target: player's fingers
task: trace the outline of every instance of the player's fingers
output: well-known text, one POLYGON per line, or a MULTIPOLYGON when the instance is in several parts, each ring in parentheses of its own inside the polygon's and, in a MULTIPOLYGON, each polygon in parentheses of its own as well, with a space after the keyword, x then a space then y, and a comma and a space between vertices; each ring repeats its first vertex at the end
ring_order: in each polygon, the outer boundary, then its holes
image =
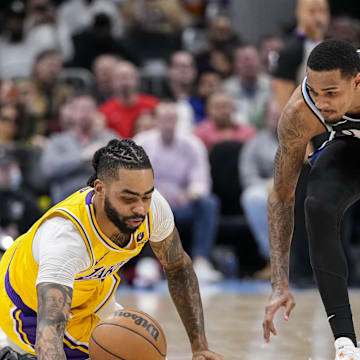
POLYGON ((284 320, 288 321, 289 319, 290 314, 292 310, 296 305, 295 301, 291 298, 292 299, 289 299, 285 305, 284 316, 284 320))
POLYGON ((267 343, 269 343, 270 339, 270 334, 272 333, 275 335, 277 335, 277 333, 273 323, 272 319, 265 319, 263 323, 263 331, 264 341, 267 343))

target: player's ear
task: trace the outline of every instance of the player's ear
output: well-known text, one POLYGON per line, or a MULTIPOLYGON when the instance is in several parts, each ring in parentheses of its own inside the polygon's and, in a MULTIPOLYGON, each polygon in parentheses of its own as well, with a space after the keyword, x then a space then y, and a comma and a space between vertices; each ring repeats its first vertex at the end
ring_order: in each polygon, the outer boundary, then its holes
POLYGON ((360 89, 360 72, 358 72, 357 75, 356 75, 354 80, 355 86, 357 89, 360 89))
POLYGON ((98 196, 103 197, 105 196, 105 185, 100 179, 96 179, 94 183, 94 188, 95 192, 98 196))

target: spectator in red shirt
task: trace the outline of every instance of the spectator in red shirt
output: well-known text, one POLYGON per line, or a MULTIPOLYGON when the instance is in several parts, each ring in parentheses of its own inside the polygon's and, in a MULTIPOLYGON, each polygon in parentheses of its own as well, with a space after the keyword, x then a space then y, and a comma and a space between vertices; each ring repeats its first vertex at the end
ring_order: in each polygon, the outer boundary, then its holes
POLYGON ((215 144, 225 141, 234 141, 245 142, 251 139, 255 133, 255 129, 251 125, 239 124, 234 121, 235 107, 233 100, 230 94, 216 92, 209 97, 207 104, 207 119, 199 124, 194 130, 194 134, 200 138, 209 151, 215 144))
POLYGON ((158 102, 158 99, 152 96, 139 93, 139 75, 136 67, 131 62, 125 61, 119 61, 115 66, 112 75, 112 84, 114 97, 101 105, 100 110, 106 118, 107 126, 117 132, 122 137, 132 137, 134 133, 133 132, 134 124, 139 115, 145 110, 151 110, 155 108, 158 102))

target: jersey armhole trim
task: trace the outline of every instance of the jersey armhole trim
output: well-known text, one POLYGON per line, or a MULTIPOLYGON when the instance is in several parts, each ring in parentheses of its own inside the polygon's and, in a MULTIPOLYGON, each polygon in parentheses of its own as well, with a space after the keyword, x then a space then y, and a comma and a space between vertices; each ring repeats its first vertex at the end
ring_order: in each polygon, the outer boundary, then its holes
POLYGON ((324 127, 327 132, 332 132, 332 127, 326 124, 324 119, 319 110, 318 110, 313 102, 307 92, 306 85, 306 81, 307 77, 305 77, 302 82, 301 89, 301 93, 304 101, 308 107, 312 112, 314 115, 320 122, 324 127))
POLYGON ((90 256, 90 260, 91 265, 87 269, 82 271, 83 272, 87 271, 93 267, 95 263, 95 258, 91 244, 90 239, 84 227, 78 218, 70 211, 66 209, 62 208, 56 208, 51 214, 59 213, 66 216, 67 218, 73 222, 79 231, 82 237, 87 248, 88 252, 90 256))

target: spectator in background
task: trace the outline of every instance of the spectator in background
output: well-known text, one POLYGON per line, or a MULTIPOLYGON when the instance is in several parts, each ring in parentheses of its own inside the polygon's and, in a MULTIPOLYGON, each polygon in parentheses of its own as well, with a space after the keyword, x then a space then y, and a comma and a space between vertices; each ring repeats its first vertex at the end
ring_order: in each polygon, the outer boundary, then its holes
POLYGON ((209 96, 216 92, 220 91, 221 82, 221 78, 217 73, 213 72, 205 72, 200 75, 197 82, 197 86, 196 93, 190 97, 189 101, 193 109, 195 118, 195 123, 197 124, 204 120, 206 113, 205 109, 207 100, 209 96))
POLYGON ((151 161, 154 170, 156 187, 169 203, 174 213, 176 223, 181 232, 185 225, 191 224, 191 240, 190 253, 192 257, 195 271, 200 281, 218 281, 222 275, 212 267, 210 260, 211 255, 216 238, 219 213, 219 202, 210 192, 210 173, 206 150, 200 141, 192 136, 185 136, 176 132, 176 123, 178 119, 176 102, 160 102, 156 109, 157 128, 138 135, 134 140, 144 147, 151 161))
POLYGON ((338 16, 340 17, 333 18, 331 22, 327 33, 325 38, 330 39, 344 40, 349 42, 356 48, 360 48, 360 20, 347 16, 338 16))
POLYGON ((35 196, 28 191, 22 186, 23 176, 19 162, 14 150, 0 145, 0 201, 1 205, 0 212, 0 237, 5 236, 10 236, 14 239, 20 234, 27 231, 31 226, 33 221, 35 221, 41 216, 41 212, 37 204, 35 196))
POLYGON ((241 41, 232 28, 231 20, 227 17, 223 15, 218 15, 210 20, 208 32, 208 46, 205 51, 196 56, 196 62, 199 73, 210 71, 218 73, 223 79, 231 75, 232 69, 231 59, 233 54, 233 49, 240 45, 241 41))
POLYGON ((100 55, 94 60, 92 66, 92 71, 95 76, 95 80, 94 95, 97 101, 100 105, 110 99, 113 95, 112 82, 112 73, 116 64, 119 60, 116 56, 108 54, 100 55))
MULTIPOLYGON (((259 131, 252 140, 245 144, 239 158, 239 171, 243 189, 241 196, 241 203, 245 216, 256 241, 261 255, 265 260, 269 261, 269 248, 267 218, 267 201, 268 195, 273 185, 273 173, 274 159, 278 146, 278 141, 276 131, 278 120, 280 116, 280 111, 279 107, 275 101, 270 101, 267 106, 267 110, 265 116, 266 127, 259 131)), ((268 264, 265 269, 254 275, 258 277, 270 278, 270 268, 268 264)))
POLYGON ((100 110, 106 118, 107 126, 117 132, 122 137, 132 137, 134 132, 134 124, 137 117, 145 110, 151 110, 155 108, 158 102, 156 97, 139 93, 139 76, 137 68, 132 63, 125 61, 119 61, 115 66, 112 73, 112 82, 113 98, 101 105, 100 110))
POLYGON ((118 55, 125 59, 135 62, 137 59, 132 56, 127 48, 118 39, 113 36, 111 31, 112 27, 112 19, 106 13, 99 13, 94 16, 92 23, 82 31, 73 35, 72 38, 74 53, 71 61, 67 62, 67 66, 86 68, 90 70, 92 64, 96 57, 102 54, 109 54, 109 53, 118 55))
POLYGON ((280 51, 284 45, 283 39, 279 36, 275 35, 268 35, 270 36, 265 36, 261 39, 258 47, 259 49, 259 53, 262 65, 262 68, 265 73, 271 74, 278 59, 280 51))
POLYGON ((19 0, 12 0, 9 5, 5 14, 5 27, 0 39, 0 78, 25 78, 30 76, 33 64, 35 59, 40 53, 57 45, 57 42, 54 33, 48 33, 45 29, 46 35, 43 31, 44 29, 40 27, 34 27, 25 31, 25 4, 19 0))
POLYGON ((143 65, 149 60, 156 58, 166 58, 168 54, 181 49, 181 37, 184 26, 188 23, 189 17, 177 0, 158 0, 154 1, 132 0, 127 0, 123 6, 124 19, 126 18, 129 32, 128 34, 131 41, 130 45, 141 65, 143 65))
POLYGON ((93 23, 95 16, 100 13, 105 14, 109 18, 112 25, 111 30, 111 36, 117 39, 122 37, 124 34, 124 21, 121 13, 118 8, 117 4, 113 1, 107 0, 94 0, 90 1, 86 0, 71 0, 69 1, 64 1, 59 7, 57 13, 57 22, 59 30, 59 35, 64 48, 68 49, 66 56, 67 61, 73 57, 74 51, 71 40, 72 36, 83 31, 91 26, 93 23))
POLYGON ((61 53, 55 49, 42 52, 37 57, 33 69, 33 77, 24 83, 20 82, 19 86, 28 87, 28 91, 33 92, 30 98, 34 99, 28 103, 28 111, 37 117, 35 133, 39 135, 48 135, 54 132, 60 131, 59 118, 58 120, 60 106, 65 103, 67 99, 72 93, 72 89, 68 86, 59 82, 58 77, 63 65, 63 59, 61 53))
POLYGON ((87 180, 92 172, 91 160, 95 151, 117 136, 114 132, 104 128, 104 122, 102 116, 97 110, 97 104, 92 96, 85 94, 73 97, 71 104, 72 116, 75 123, 69 130, 62 133, 51 136, 44 150, 42 160, 42 172, 49 182, 52 201, 56 203, 62 200, 75 191, 86 185, 87 180))
POLYGON ((138 135, 138 134, 152 129, 156 127, 156 121, 154 115, 152 111, 145 111, 139 115, 135 122, 134 129, 134 136, 138 135))
POLYGON ((56 24, 56 8, 54 2, 51 0, 28 0, 26 6, 27 4, 26 13, 27 13, 25 27, 28 30, 34 27, 45 24, 56 24))
POLYGON ((245 124, 239 124, 235 122, 235 108, 233 98, 229 94, 217 92, 210 96, 207 103, 207 119, 201 123, 195 128, 194 133, 196 136, 200 138, 209 151, 215 144, 226 141, 234 141, 245 142, 251 139, 255 135, 255 130, 252 126, 245 124))
POLYGON ((188 51, 177 51, 171 55, 169 64, 167 80, 164 85, 163 91, 159 97, 162 98, 167 98, 176 101, 178 113, 177 131, 186 134, 192 132, 194 124, 194 112, 189 100, 193 93, 197 72, 193 56, 188 51))
POLYGON ((37 154, 29 147, 17 141, 18 134, 21 121, 21 114, 18 108, 12 104, 0 104, 0 202, 1 206, 0 211, 0 233, 5 232, 12 236, 16 236, 24 230, 27 231, 33 220, 36 220, 40 215, 40 211, 37 205, 33 191, 38 190, 38 186, 41 181, 39 178, 38 159, 37 154))
POLYGON ((259 129, 264 126, 263 122, 265 107, 271 95, 271 84, 270 77, 262 71, 262 66, 258 50, 253 45, 245 45, 235 49, 234 60, 234 69, 235 73, 232 77, 225 81, 223 86, 225 91, 232 95, 235 101, 236 113, 235 120, 239 123, 249 124, 259 129))
POLYGON ((305 75, 306 63, 309 54, 316 45, 323 40, 328 27, 330 17, 328 4, 327 0, 298 0, 296 10, 297 26, 294 32, 286 42, 282 50, 280 51, 278 60, 273 72, 273 86, 275 97, 281 109, 285 106, 296 86, 301 82, 305 75))

